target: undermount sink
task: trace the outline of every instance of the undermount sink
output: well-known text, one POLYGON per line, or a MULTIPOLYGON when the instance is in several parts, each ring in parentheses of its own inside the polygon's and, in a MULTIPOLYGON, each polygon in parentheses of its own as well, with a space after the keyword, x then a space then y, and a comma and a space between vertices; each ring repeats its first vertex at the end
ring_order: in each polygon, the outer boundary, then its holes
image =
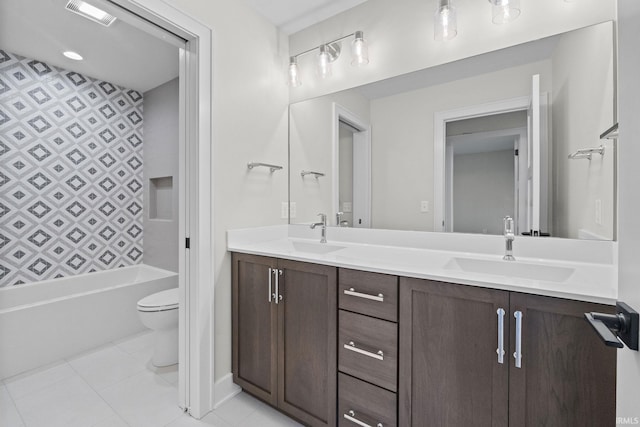
POLYGON ((554 282, 565 282, 573 273, 575 269, 568 267, 555 266, 527 263, 517 261, 491 260, 485 260, 470 258, 453 258, 445 265, 445 269, 484 274, 496 275, 534 280, 554 282))
POLYGON ((332 245, 324 243, 319 243, 303 242, 293 241, 292 244, 293 250, 300 252, 303 252, 317 254, 326 254, 340 250, 345 248, 342 246, 332 245))

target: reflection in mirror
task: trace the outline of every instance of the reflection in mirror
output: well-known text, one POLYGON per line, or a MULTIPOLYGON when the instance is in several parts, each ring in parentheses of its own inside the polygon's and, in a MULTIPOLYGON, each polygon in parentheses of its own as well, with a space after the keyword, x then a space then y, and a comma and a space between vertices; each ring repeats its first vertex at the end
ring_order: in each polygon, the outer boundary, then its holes
POLYGON ((503 216, 513 216, 517 234, 575 238, 608 239, 614 238, 615 174, 615 141, 600 141, 599 136, 615 122, 613 23, 607 22, 570 32, 290 105, 290 203, 297 205, 290 223, 312 222, 318 212, 327 212, 331 225, 408 230, 502 234, 503 216), (569 155, 581 149, 602 146, 605 154, 569 159, 569 155), (318 170, 327 175, 319 178, 301 177, 300 170, 318 170))

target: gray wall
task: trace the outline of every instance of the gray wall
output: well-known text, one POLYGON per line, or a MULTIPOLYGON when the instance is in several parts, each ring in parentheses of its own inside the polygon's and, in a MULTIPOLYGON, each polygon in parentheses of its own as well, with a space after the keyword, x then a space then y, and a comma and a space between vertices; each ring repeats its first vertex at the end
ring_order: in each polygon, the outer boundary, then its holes
POLYGON ((0 287, 137 264, 142 260, 142 96, 139 92, 0 50, 0 287))
POLYGON ((145 232, 143 261, 146 264, 177 272, 178 268, 178 222, 179 184, 178 180, 179 134, 179 83, 177 78, 144 93, 144 133, 145 147, 143 161, 144 198, 145 202, 143 223, 145 232), (171 177, 172 188, 166 187, 159 190, 157 198, 153 197, 151 179, 171 177), (155 199, 159 205, 157 218, 153 218, 153 205, 155 199))

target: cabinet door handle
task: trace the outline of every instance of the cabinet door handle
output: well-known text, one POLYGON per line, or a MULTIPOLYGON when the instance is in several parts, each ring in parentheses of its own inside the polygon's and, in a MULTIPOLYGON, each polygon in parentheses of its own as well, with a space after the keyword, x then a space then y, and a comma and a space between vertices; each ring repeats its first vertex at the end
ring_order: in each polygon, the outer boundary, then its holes
MULTIPOLYGON (((357 419, 356 416, 355 411, 351 410, 350 409, 347 413, 343 414, 344 418, 353 423, 362 427, 373 427, 373 426, 362 421, 357 419)), ((382 423, 377 423, 375 427, 384 427, 382 423)))
POLYGON ((377 295, 372 295, 364 293, 358 292, 356 292, 354 288, 344 289, 344 294, 356 297, 361 298, 367 299, 379 302, 384 302, 384 295, 381 293, 377 295))
POLYGON ((269 291, 268 298, 268 302, 271 303, 272 301, 272 285, 273 269, 269 267, 268 289, 268 293, 269 291))
POLYGON ((504 322, 505 310, 502 308, 498 308, 497 312, 498 322, 498 347, 496 351, 498 355, 498 363, 503 365, 504 361, 504 357, 505 353, 504 346, 504 322))
POLYGON ((359 348, 356 345, 352 340, 348 344, 344 344, 343 347, 348 350, 379 360, 384 360, 384 354, 382 350, 380 350, 375 353, 359 348))
POLYGON ((274 269, 275 281, 275 292, 273 296, 274 296, 275 302, 277 305, 283 298, 281 294, 280 295, 279 282, 279 277, 283 274, 282 270, 278 269, 274 269))
POLYGON ((513 355, 515 359, 515 368, 521 368, 522 364, 521 362, 522 358, 522 321, 523 315, 521 311, 515 311, 514 316, 516 320, 516 326, 515 345, 516 349, 513 355))

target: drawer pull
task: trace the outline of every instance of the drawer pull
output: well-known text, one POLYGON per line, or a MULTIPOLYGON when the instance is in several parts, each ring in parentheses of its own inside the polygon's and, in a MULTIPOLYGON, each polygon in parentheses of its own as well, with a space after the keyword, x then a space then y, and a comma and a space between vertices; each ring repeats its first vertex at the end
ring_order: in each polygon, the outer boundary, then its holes
POLYGON ((371 300, 379 302, 384 302, 384 295, 381 293, 377 295, 372 295, 364 293, 358 292, 356 292, 354 288, 344 289, 344 294, 352 296, 371 300))
POLYGON ((344 344, 344 348, 351 351, 379 360, 384 360, 384 354, 382 350, 380 350, 375 353, 356 347, 355 343, 351 340, 348 344, 344 344))
MULTIPOLYGON (((351 410, 350 409, 347 413, 343 414, 344 418, 353 423, 358 425, 362 427, 373 427, 373 426, 362 421, 357 419, 355 416, 355 411, 351 410)), ((384 427, 382 423, 377 423, 375 427, 384 427)))

